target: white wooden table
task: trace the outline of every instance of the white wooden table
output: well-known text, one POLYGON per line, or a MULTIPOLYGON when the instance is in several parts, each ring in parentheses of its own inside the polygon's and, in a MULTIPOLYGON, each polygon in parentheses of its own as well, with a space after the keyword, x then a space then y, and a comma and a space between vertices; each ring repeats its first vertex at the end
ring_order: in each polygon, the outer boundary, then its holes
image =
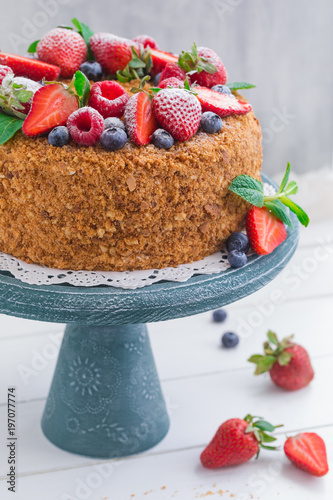
POLYGON ((218 470, 205 470, 200 466, 199 455, 223 421, 232 417, 243 417, 248 413, 264 416, 273 423, 286 425, 277 434, 282 445, 286 434, 291 435, 303 430, 318 432, 326 442, 330 463, 333 469, 333 220, 326 220, 302 231, 300 246, 290 264, 278 278, 256 294, 227 307, 228 317, 224 324, 212 323, 211 313, 150 325, 151 340, 171 419, 169 435, 155 448, 141 455, 113 461, 100 461, 73 455, 56 448, 45 439, 40 429, 40 421, 62 336, 63 326, 0 316, 0 499, 31 500, 141 500, 219 498, 274 500, 279 499, 308 500, 333 498, 333 471, 323 478, 314 478, 293 467, 284 456, 283 451, 273 452, 263 450, 258 461, 252 460, 244 465, 218 470), (245 360, 252 354, 260 351, 268 327, 282 336, 294 333, 297 340, 310 351, 315 371, 315 378, 309 387, 295 393, 287 393, 273 386, 268 376, 253 377, 253 366, 245 360), (7 491, 6 476, 8 471, 6 442, 7 410, 7 389, 14 385, 17 391, 18 459, 18 478, 16 494, 7 491), (234 351, 220 348, 220 336, 226 330, 237 331, 243 339, 234 351))

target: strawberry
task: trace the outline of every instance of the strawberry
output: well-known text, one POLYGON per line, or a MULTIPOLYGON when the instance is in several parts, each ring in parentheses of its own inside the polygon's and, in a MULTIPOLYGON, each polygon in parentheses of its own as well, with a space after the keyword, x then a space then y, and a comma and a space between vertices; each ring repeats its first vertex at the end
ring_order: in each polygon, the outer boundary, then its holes
POLYGON ((274 332, 270 331, 267 334, 269 341, 264 343, 264 349, 265 355, 253 355, 247 360, 256 364, 256 375, 269 371, 272 381, 278 386, 284 389, 292 391, 300 389, 308 385, 314 377, 314 373, 309 356, 306 350, 301 346, 292 342, 293 336, 285 338, 280 342, 274 332))
POLYGON ((90 47, 96 59, 101 65, 106 74, 116 74, 117 71, 123 70, 132 59, 132 53, 131 46, 133 46, 135 42, 107 33, 97 33, 90 38, 90 47))
POLYGON ((87 57, 87 47, 85 42, 81 35, 72 30, 64 28, 55 28, 46 34, 37 44, 37 52, 38 58, 42 61, 59 66, 61 70, 61 77, 66 78, 70 77, 76 72, 87 57))
POLYGON ((158 48, 156 41, 151 37, 147 35, 139 35, 132 39, 138 44, 142 44, 144 47, 145 48, 150 47, 155 49, 159 49, 158 48))
POLYGON ((289 437, 284 444, 284 451, 289 460, 297 467, 310 474, 316 476, 323 476, 327 474, 329 470, 327 459, 325 443, 319 435, 315 433, 303 432, 293 437, 289 437))
POLYGON ((25 110, 21 110, 22 113, 27 115, 29 112, 33 101, 33 97, 34 95, 42 86, 41 84, 37 82, 24 77, 14 77, 12 81, 12 83, 19 85, 21 85, 23 89, 29 92, 33 92, 31 97, 28 101, 23 104, 25 110))
POLYGON ((42 87, 35 93, 30 111, 23 124, 22 131, 28 136, 34 136, 45 133, 57 126, 66 124, 68 118, 72 113, 78 109, 78 102, 76 96, 65 89, 62 84, 50 84, 42 87))
POLYGON ((165 78, 162 82, 159 83, 159 88, 163 89, 168 87, 179 88, 184 88, 184 81, 181 80, 175 77, 165 78))
POLYGON ((24 77, 15 77, 12 73, 8 73, 3 79, 0 88, 0 108, 4 113, 18 117, 24 120, 29 112, 30 110, 34 95, 41 87, 39 83, 24 77))
POLYGON ((94 83, 91 88, 89 98, 89 106, 96 109, 104 118, 111 117, 121 117, 124 112, 125 106, 130 97, 129 95, 118 82, 106 80, 107 81, 98 82, 94 83))
POLYGON ((192 81, 209 88, 217 84, 225 85, 227 78, 227 72, 219 56, 211 49, 204 47, 196 47, 195 42, 192 46, 190 51, 186 52, 183 51, 179 57, 178 62, 179 66, 184 69, 186 73, 190 72, 192 81))
POLYGON ((164 129, 166 129, 176 140, 185 141, 191 138, 197 131, 200 125, 201 113, 200 104, 194 95, 188 91, 183 89, 167 88, 156 93, 153 99, 153 107, 155 116, 164 129))
POLYGON ((153 67, 151 71, 151 73, 153 76, 161 72, 168 62, 169 63, 177 63, 178 57, 170 53, 151 48, 150 50, 150 54, 152 59, 153 67))
POLYGON ((126 126, 130 138, 136 145, 145 145, 149 143, 154 132, 158 128, 158 124, 153 113, 153 107, 151 97, 144 92, 138 92, 129 99, 125 107, 124 118, 126 126))
POLYGON ((247 113, 252 110, 252 106, 245 102, 237 99, 232 95, 222 94, 214 90, 199 86, 195 86, 191 89, 196 93, 201 105, 203 112, 207 111, 211 111, 217 114, 221 117, 225 117, 231 115, 242 115, 247 113))
POLYGON ((38 81, 44 78, 52 81, 59 77, 60 71, 60 67, 40 61, 39 60, 3 52, 0 52, 0 64, 9 66, 13 71, 16 76, 23 76, 31 79, 32 80, 38 81))
POLYGON ((246 229, 248 237, 249 237, 252 249, 259 255, 264 255, 269 254, 287 238, 287 232, 284 223, 265 207, 260 207, 252 206, 248 214, 246 224, 246 229))
POLYGON ((160 76, 159 83, 163 82, 162 81, 171 77, 174 77, 182 81, 185 81, 186 77, 186 72, 176 63, 167 63, 163 69, 160 76))
POLYGON ((1 85, 3 80, 7 74, 12 74, 13 76, 13 72, 12 69, 8 66, 4 65, 0 65, 0 85, 1 85))
POLYGON ((234 418, 226 421, 220 426, 212 440, 201 454, 200 459, 203 466, 211 469, 240 464, 248 461, 257 454, 258 458, 260 448, 276 449, 263 443, 275 441, 276 439, 267 433, 275 430, 278 426, 274 426, 263 420, 247 415, 244 419, 234 418))

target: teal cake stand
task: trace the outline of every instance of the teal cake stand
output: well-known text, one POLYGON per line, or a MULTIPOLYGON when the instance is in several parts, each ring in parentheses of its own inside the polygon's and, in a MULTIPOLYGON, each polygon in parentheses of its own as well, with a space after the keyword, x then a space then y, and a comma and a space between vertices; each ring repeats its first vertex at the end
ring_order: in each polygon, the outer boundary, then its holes
POLYGON ((65 332, 53 380, 42 420, 42 428, 45 435, 52 443, 67 451, 91 457, 112 458, 135 454, 153 447, 166 435, 169 427, 169 420, 152 353, 145 323, 183 317, 200 313, 234 302, 256 291, 266 285, 283 269, 294 253, 298 240, 298 220, 292 215, 294 230, 288 229, 288 238, 269 256, 251 256, 247 265, 239 269, 230 269, 219 274, 194 276, 185 283, 161 282, 134 291, 102 286, 88 288, 65 285, 54 285, 42 286, 25 284, 8 273, 0 272, 0 312, 24 318, 53 322, 68 323, 65 332))

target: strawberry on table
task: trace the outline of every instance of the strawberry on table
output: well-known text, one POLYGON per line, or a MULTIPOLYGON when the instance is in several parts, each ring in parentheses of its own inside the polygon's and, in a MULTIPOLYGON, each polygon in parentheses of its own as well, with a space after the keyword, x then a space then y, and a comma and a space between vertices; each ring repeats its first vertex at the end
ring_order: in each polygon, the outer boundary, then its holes
POLYGON ((87 57, 87 47, 84 40, 80 34, 70 29, 62 28, 55 28, 45 35, 37 44, 37 52, 38 58, 42 61, 59 66, 61 70, 61 77, 66 78, 71 77, 80 67, 87 57))
POLYGON ((151 71, 151 73, 153 76, 161 72, 168 62, 169 63, 177 63, 178 59, 178 57, 170 53, 163 51, 151 48, 150 50, 150 54, 152 59, 153 67, 151 71))
POLYGON ((280 245, 287 237, 287 232, 284 223, 265 207, 258 208, 260 207, 253 206, 248 213, 246 224, 246 230, 252 249, 259 255, 264 255, 272 253, 274 249, 280 245))
POLYGON ((42 80, 44 78, 47 80, 52 81, 57 79, 60 73, 60 68, 58 66, 41 61, 35 59, 7 53, 0 51, 0 64, 5 65, 11 68, 15 76, 21 76, 29 78, 36 81, 42 80))
POLYGON ((257 417, 248 415, 243 419, 237 418, 233 418, 223 423, 218 429, 212 440, 201 454, 200 459, 203 466, 212 469, 240 464, 248 461, 256 455, 258 457, 261 448, 272 449, 276 449, 275 447, 266 445, 265 443, 271 443, 277 439, 269 434, 281 425, 275 426, 257 417))
POLYGON ((95 33, 90 39, 90 47, 96 59, 100 64, 106 74, 115 74, 119 71, 123 70, 132 59, 132 51, 131 47, 136 44, 135 42, 122 38, 121 38, 109 33, 95 33))
POLYGON ((34 136, 48 132, 52 129, 60 125, 65 125, 69 116, 78 109, 78 102, 76 96, 64 88, 62 84, 51 84, 43 86, 35 93, 29 114, 28 115, 23 124, 22 131, 28 136, 34 136))
POLYGON ((300 389, 308 385, 314 377, 314 373, 308 353, 301 345, 292 342, 293 336, 287 337, 280 342, 274 332, 270 331, 267 334, 268 340, 264 344, 264 355, 254 355, 250 357, 248 361, 256 364, 256 369, 255 374, 258 375, 268 371, 273 382, 278 386, 284 389, 292 391, 300 389))
POLYGON ((97 82, 92 85, 89 98, 89 106, 96 109, 105 118, 112 117, 116 117, 120 118, 124 113, 125 106, 130 97, 121 85, 115 81, 105 80, 107 81, 97 82))
POLYGON ((184 69, 187 73, 190 72, 192 82, 197 82, 200 86, 211 87, 218 84, 226 85, 227 77, 227 72, 219 56, 211 49, 204 47, 196 47, 195 42, 189 52, 182 52, 178 61, 179 66, 184 69))
POLYGON ((293 437, 289 437, 286 441, 284 447, 284 451, 289 460, 298 468, 312 475, 319 477, 326 475, 328 473, 329 469, 327 461, 326 449, 324 441, 318 434, 310 432, 303 432, 293 437))
POLYGON ((155 130, 158 128, 158 124, 154 115, 153 110, 152 98, 144 92, 138 92, 129 99, 125 107, 124 118, 126 126, 130 138, 136 145, 145 145, 149 143, 155 130))
POLYGON ((207 111, 211 111, 217 114, 221 117, 225 117, 231 115, 242 115, 247 113, 252 110, 252 106, 248 103, 237 99, 232 95, 222 94, 218 92, 208 88, 197 85, 192 88, 197 95, 197 97, 201 105, 203 112, 207 111))
POLYGON ((197 131, 200 125, 201 113, 201 108, 199 103, 195 96, 190 92, 184 89, 169 88, 165 88, 156 93, 153 99, 153 103, 154 113, 158 121, 162 126, 166 130, 177 140, 182 141, 186 141, 192 137, 197 131))

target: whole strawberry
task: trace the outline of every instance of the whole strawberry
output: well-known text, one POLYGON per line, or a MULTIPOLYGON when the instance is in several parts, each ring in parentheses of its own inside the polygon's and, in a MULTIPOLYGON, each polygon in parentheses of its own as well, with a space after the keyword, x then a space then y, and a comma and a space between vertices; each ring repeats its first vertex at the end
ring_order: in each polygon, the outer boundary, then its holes
POLYGON ((327 461, 326 448, 323 439, 316 433, 303 432, 287 439, 284 445, 284 451, 289 460, 298 468, 312 475, 319 477, 326 475, 329 469, 327 461))
POLYGON ((301 346, 292 342, 293 336, 285 338, 280 342, 274 332, 270 331, 267 333, 268 339, 264 344, 264 349, 265 355, 254 355, 250 357, 248 361, 255 363, 257 365, 255 373, 257 375, 268 371, 273 382, 278 386, 284 389, 292 391, 300 389, 308 385, 314 377, 314 373, 309 356, 306 350, 301 346))
POLYGON ((169 88, 165 88, 156 93, 153 99, 153 107, 154 113, 159 123, 177 140, 182 141, 186 141, 192 137, 197 131, 200 125, 201 113, 201 107, 197 98, 190 92, 184 89, 169 88))
POLYGON ((38 58, 42 61, 59 66, 61 70, 60 75, 64 78, 70 78, 78 70, 87 57, 87 46, 80 34, 72 30, 64 28, 55 28, 48 33, 38 42, 37 49, 38 58))
POLYGON ((159 84, 159 88, 163 89, 168 87, 177 88, 184 88, 184 81, 181 80, 175 77, 172 77, 165 79, 160 83, 159 84))
POLYGON ((151 36, 147 35, 138 35, 132 40, 134 41, 138 44, 142 44, 144 48, 150 47, 156 49, 158 49, 157 43, 151 36))
POLYGON ((8 66, 4 65, 0 65, 0 85, 1 85, 3 80, 7 74, 12 74, 13 76, 13 70, 8 66))
POLYGON ((106 74, 116 74, 117 71, 123 70, 132 59, 132 51, 131 46, 135 45, 135 42, 122 38, 121 38, 109 33, 96 33, 90 39, 90 47, 96 59, 101 65, 106 74))
POLYGON ((185 70, 181 68, 178 64, 179 63, 167 63, 163 69, 160 76, 159 83, 160 83, 164 80, 169 78, 174 77, 182 81, 186 80, 186 74, 185 70))
POLYGON ((271 443, 277 439, 267 433, 273 432, 278 426, 274 426, 260 418, 247 415, 244 419, 234 418, 226 421, 220 426, 212 440, 202 453, 200 457, 201 462, 204 467, 212 469, 239 464, 246 462, 256 455, 259 455, 260 448, 277 449, 264 443, 271 443))
POLYGON ((179 57, 178 62, 179 66, 184 69, 185 72, 190 72, 192 82, 195 82, 202 86, 211 88, 213 86, 219 84, 225 85, 227 78, 227 72, 219 56, 211 49, 204 47, 196 47, 195 42, 192 46, 191 51, 187 52, 183 51, 179 57))

